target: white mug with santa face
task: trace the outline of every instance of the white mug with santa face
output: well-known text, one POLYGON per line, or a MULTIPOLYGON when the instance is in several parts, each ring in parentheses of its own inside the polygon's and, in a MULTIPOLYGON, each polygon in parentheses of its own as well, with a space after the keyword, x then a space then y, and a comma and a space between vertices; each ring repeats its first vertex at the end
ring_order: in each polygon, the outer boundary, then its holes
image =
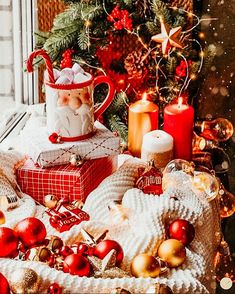
POLYGON ((112 81, 106 76, 100 76, 93 78, 91 74, 85 73, 87 78, 84 82, 73 84, 57 84, 45 81, 46 96, 47 126, 49 134, 56 133, 62 141, 76 141, 88 138, 94 134, 94 122, 106 109, 110 104, 114 96, 115 91, 112 81), (94 110, 94 106, 93 95, 94 89, 97 85, 104 83, 108 84, 109 88, 108 93, 102 104, 98 108, 94 110))

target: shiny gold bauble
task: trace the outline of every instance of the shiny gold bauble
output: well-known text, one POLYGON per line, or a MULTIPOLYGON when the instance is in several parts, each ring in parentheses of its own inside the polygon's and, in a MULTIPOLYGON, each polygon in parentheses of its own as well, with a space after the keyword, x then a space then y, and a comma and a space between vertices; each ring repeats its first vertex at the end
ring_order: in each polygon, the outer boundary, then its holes
POLYGON ((10 279, 9 280, 10 288, 13 293, 21 294, 38 293, 39 293, 40 279, 36 272, 34 270, 27 268, 19 268, 21 269, 16 269, 12 274, 10 279))
POLYGON ((167 240, 166 240, 162 243, 161 244, 158 249, 158 255, 162 260, 166 262, 169 267, 177 267, 179 266, 185 261, 186 257, 186 250, 183 244, 179 241, 175 239, 169 239, 167 240))
POLYGON ((157 259, 154 257, 150 255, 146 254, 139 254, 132 260, 131 267, 131 274, 136 277, 142 277, 146 278, 149 277, 153 278, 157 277, 160 273, 160 265, 157 259))
POLYGON ((112 289, 110 293, 111 294, 130 294, 132 293, 127 290, 123 288, 117 287, 119 288, 112 289))
POLYGON ((52 209, 56 207, 54 206, 56 206, 58 202, 58 198, 54 195, 51 195, 49 194, 45 196, 44 199, 44 204, 47 208, 52 209))
POLYGON ((4 224, 5 222, 5 217, 4 213, 0 210, 0 225, 4 224))

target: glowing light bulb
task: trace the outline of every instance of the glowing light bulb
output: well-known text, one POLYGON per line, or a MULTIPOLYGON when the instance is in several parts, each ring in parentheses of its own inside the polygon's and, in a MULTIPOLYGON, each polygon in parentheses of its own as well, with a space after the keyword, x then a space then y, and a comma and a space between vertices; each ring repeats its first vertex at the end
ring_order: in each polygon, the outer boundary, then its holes
POLYGON ((207 140, 204 138, 196 134, 196 132, 193 132, 193 137, 192 142, 193 150, 202 150, 200 151, 207 149, 211 149, 218 146, 218 143, 214 142, 211 140, 207 140))
POLYGON ((225 240, 222 240, 220 244, 214 260, 214 264, 216 271, 216 278, 219 282, 220 281, 224 278, 228 278, 231 279, 232 282, 235 282, 235 276, 234 267, 232 263, 232 260, 228 244, 227 243, 225 240))
POLYGON ((220 182, 220 189, 218 194, 219 198, 220 214, 221 217, 224 218, 230 217, 235 211, 235 197, 233 194, 226 190, 224 186, 220 182))
POLYGON ((218 142, 222 142, 226 141, 232 137, 233 133, 233 126, 231 122, 224 118, 217 118, 217 119, 210 121, 196 122, 194 127, 200 130, 200 135, 205 138, 211 140, 217 141, 218 142))

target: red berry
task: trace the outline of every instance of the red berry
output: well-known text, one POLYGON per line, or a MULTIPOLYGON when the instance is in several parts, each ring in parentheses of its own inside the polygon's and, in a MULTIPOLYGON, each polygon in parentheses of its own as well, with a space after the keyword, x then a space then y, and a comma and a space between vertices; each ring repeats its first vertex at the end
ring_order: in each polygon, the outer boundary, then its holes
POLYGON ((116 21, 118 22, 114 23, 114 26, 115 30, 122 30, 123 29, 123 25, 121 21, 116 21))

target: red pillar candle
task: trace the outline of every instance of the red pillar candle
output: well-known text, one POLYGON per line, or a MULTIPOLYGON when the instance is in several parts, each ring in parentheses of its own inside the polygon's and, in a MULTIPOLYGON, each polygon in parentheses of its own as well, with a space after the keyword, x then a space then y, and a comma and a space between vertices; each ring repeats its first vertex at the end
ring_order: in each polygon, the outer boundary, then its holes
POLYGON ((141 155, 141 148, 142 144, 143 136, 147 133, 158 128, 158 106, 152 102, 147 100, 147 95, 148 94, 144 93, 143 98, 130 105, 128 115, 128 149, 132 154, 133 156, 140 157, 141 155))
POLYGON ((192 140, 194 120, 194 111, 193 107, 186 104, 182 104, 182 100, 179 97, 178 104, 170 104, 165 107, 164 112, 164 131, 173 136, 174 142, 174 158, 178 158, 187 160, 191 160, 192 148, 192 140))

